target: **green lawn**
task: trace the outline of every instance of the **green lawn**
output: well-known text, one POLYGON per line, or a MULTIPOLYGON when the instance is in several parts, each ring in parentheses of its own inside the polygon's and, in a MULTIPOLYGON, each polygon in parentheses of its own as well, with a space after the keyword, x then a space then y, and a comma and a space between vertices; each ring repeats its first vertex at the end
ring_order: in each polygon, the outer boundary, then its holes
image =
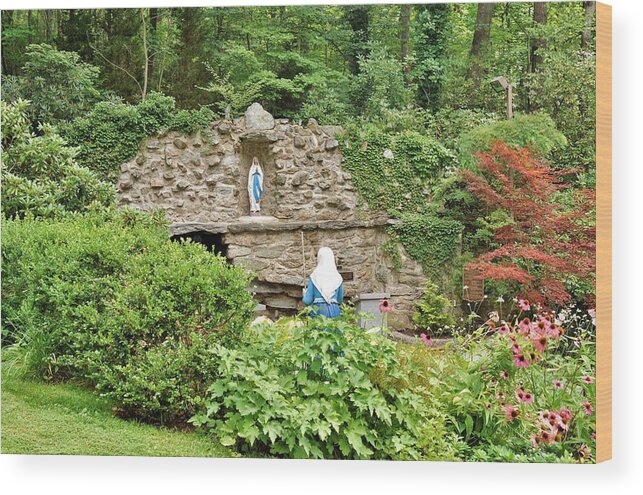
POLYGON ((18 378, 14 373, 7 373, 3 366, 2 381, 2 413, 1 454, 57 454, 80 455, 229 457, 236 456, 233 452, 202 434, 191 432, 181 432, 123 420, 112 416, 110 403, 87 390, 75 385, 38 383, 18 378))

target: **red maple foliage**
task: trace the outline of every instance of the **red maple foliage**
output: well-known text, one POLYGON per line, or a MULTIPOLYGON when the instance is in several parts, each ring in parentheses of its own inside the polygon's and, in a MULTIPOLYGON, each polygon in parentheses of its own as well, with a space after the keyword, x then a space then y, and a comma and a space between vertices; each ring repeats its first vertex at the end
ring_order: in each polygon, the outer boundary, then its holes
POLYGON ((489 210, 504 209, 510 216, 512 223, 495 230, 494 238, 499 247, 490 252, 480 255, 468 265, 469 269, 478 270, 484 278, 517 282, 524 292, 521 296, 543 304, 563 304, 571 299, 564 283, 566 277, 574 275, 586 280, 594 280, 596 261, 595 222, 591 220, 595 204, 595 192, 590 190, 574 190, 574 206, 570 207, 557 202, 558 193, 570 186, 561 180, 562 173, 553 169, 544 161, 537 158, 527 149, 515 150, 500 142, 495 142, 490 152, 478 154, 478 170, 462 170, 461 174, 467 179, 469 191, 485 204, 489 210))

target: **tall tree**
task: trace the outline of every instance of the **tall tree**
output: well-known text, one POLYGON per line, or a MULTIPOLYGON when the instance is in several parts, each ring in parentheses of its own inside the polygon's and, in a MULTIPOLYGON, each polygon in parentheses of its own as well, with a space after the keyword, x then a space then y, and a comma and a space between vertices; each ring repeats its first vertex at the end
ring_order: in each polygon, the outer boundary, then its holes
POLYGON ((410 22, 412 5, 408 4, 404 4, 400 6, 400 15, 399 19, 400 25, 400 58, 404 68, 404 71, 407 75, 411 68, 407 61, 409 49, 409 42, 410 22))
POLYGON ((473 82, 476 88, 480 86, 482 74, 482 69, 481 58, 485 53, 490 41, 491 24, 494 10, 494 3, 479 3, 477 9, 476 21, 474 33, 470 51, 470 61, 469 77, 473 82))
POLYGON ((416 12, 413 27, 413 37, 415 57, 415 63, 412 74, 418 88, 417 100, 421 106, 434 110, 438 107, 445 74, 447 43, 452 10, 452 5, 447 3, 441 4, 419 4, 415 6, 416 12))
POLYGON ((596 5, 594 1, 583 1, 584 15, 584 25, 583 30, 581 34, 581 49, 586 50, 590 47, 593 35, 594 17, 595 13, 596 5))
POLYGON ((534 2, 533 9, 533 22, 539 29, 538 34, 531 39, 530 48, 530 71, 535 73, 542 61, 542 51, 546 46, 546 40, 542 32, 542 28, 546 25, 548 13, 548 4, 545 2, 534 2))
POLYGON ((348 56, 348 62, 351 73, 355 74, 359 74, 359 61, 360 57, 368 57, 368 51, 369 32, 370 12, 370 6, 366 5, 350 5, 344 7, 344 11, 345 17, 350 27, 351 33, 351 41, 348 56))

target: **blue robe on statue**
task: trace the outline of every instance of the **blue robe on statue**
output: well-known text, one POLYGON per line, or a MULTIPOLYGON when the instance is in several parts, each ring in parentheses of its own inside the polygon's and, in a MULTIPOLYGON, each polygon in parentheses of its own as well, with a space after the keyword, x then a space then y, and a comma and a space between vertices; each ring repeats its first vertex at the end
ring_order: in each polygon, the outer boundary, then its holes
POLYGON ((262 194, 261 175, 257 172, 255 172, 252 177, 252 190, 254 199, 257 204, 261 199, 262 194))
POLYGON ((307 287, 303 299, 303 303, 306 305, 314 305, 315 307, 312 316, 324 316, 330 318, 340 317, 341 313, 339 306, 343 301, 343 283, 335 290, 329 304, 323 297, 321 291, 314 285, 313 281, 309 279, 307 287))

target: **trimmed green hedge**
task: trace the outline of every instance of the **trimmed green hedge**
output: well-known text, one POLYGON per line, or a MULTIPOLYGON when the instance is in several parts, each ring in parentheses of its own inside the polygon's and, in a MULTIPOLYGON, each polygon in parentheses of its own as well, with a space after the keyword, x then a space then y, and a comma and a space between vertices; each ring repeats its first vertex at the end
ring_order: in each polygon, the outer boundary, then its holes
POLYGON ((247 289, 249 278, 242 269, 228 265, 222 257, 212 255, 200 244, 171 242, 168 238, 167 227, 160 215, 153 217, 131 210, 119 210, 72 216, 57 221, 30 219, 3 221, 2 258, 3 330, 6 343, 13 342, 31 374, 50 379, 81 379, 93 384, 100 392, 114 399, 124 414, 161 423, 187 419, 193 412, 193 401, 216 375, 216 357, 208 351, 215 342, 233 346, 253 315, 254 302, 247 289))

